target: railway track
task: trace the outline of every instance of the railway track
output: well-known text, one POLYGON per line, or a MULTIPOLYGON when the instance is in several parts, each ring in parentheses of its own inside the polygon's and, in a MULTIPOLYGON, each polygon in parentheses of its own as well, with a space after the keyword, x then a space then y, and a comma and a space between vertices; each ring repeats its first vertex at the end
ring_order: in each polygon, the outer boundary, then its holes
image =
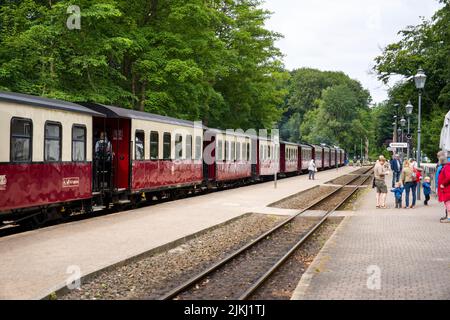
POLYGON ((286 220, 246 245, 226 257, 220 261, 159 297, 160 300, 168 300, 172 299, 183 300, 219 299, 224 300, 233 299, 246 300, 251 299, 254 294, 289 258, 294 253, 326 222, 330 215, 334 212, 344 203, 371 177, 367 174, 372 168, 365 169, 360 171, 360 175, 356 175, 344 185, 312 202, 309 206, 303 209, 297 214, 286 220), (322 218, 306 218, 301 215, 307 211, 319 208, 328 201, 330 202, 322 218))

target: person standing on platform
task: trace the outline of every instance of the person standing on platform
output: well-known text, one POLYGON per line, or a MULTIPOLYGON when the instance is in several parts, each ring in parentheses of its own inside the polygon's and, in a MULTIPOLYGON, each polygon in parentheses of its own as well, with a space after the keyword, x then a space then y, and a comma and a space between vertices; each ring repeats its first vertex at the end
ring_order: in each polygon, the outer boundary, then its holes
POLYGON ((393 174, 392 181, 392 187, 394 188, 396 183, 399 182, 402 169, 402 165, 398 154, 395 154, 393 159, 390 162, 390 166, 393 174))
POLYGON ((375 185, 377 190, 376 199, 376 208, 381 208, 386 209, 386 199, 388 191, 385 181, 386 174, 387 176, 389 172, 388 166, 387 168, 386 164, 386 160, 384 156, 380 156, 374 168, 374 173, 375 185))
MULTIPOLYGON (((439 201, 444 203, 445 205, 446 211, 449 212, 450 210, 450 164, 448 163, 443 167, 439 176, 439 193, 438 191, 439 197, 439 201)), ((448 217, 445 219, 441 219, 442 224, 443 223, 450 223, 450 218, 448 217)))
POLYGON ((430 200, 431 190, 431 178, 429 177, 425 177, 424 181, 422 185, 423 186, 423 190, 425 198, 424 205, 427 207, 430 200))
POLYGON ((400 183, 404 186, 406 195, 405 196, 405 202, 406 204, 405 209, 411 208, 415 208, 416 203, 417 191, 416 193, 417 187, 416 176, 412 167, 409 161, 405 160, 400 178, 400 183), (410 207, 409 203, 409 195, 412 191, 412 203, 410 207))
POLYGON ((312 159, 309 164, 308 166, 309 176, 309 180, 315 180, 315 172, 317 172, 317 168, 315 162, 315 161, 316 160, 312 159))
MULTIPOLYGON (((445 152, 443 151, 441 151, 437 153, 438 162, 438 166, 437 166, 435 178, 436 195, 439 199, 439 177, 442 170, 444 166, 448 161, 448 159, 445 152)), ((441 219, 441 221, 448 219, 448 214, 447 210, 445 210, 445 214, 441 219)))

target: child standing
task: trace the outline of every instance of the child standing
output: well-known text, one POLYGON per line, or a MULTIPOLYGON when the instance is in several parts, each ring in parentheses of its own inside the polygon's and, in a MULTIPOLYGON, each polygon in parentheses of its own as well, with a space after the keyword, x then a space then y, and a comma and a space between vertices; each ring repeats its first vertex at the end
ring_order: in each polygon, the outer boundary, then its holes
POLYGON ((395 208, 397 208, 401 209, 402 207, 402 196, 404 189, 405 188, 401 186, 400 182, 396 182, 398 183, 395 183, 395 188, 390 191, 393 192, 395 196, 395 208))
POLYGON ((423 186, 423 191, 425 196, 425 200, 424 203, 427 207, 429 200, 430 202, 431 188, 431 183, 430 185, 431 180, 430 177, 426 177, 422 186, 423 186))

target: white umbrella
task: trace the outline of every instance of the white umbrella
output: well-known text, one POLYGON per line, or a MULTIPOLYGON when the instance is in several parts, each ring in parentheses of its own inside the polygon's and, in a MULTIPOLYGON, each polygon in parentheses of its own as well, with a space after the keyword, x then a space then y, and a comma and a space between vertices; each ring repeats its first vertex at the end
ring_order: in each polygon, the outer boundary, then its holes
POLYGON ((440 146, 441 150, 445 151, 450 152, 450 110, 445 117, 444 125, 441 132, 440 146))

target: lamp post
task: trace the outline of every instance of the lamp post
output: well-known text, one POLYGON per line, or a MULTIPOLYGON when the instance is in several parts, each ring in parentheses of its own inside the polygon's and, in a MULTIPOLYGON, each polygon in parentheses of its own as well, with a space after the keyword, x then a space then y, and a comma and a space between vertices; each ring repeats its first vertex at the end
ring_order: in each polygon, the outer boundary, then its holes
MULTIPOLYGON (((423 70, 419 69, 417 74, 414 78, 416 87, 418 89, 419 93, 419 97, 418 118, 418 125, 417 154, 417 160, 418 166, 420 169, 421 162, 421 158, 422 154, 421 153, 421 117, 422 97, 422 93, 425 86, 426 81, 427 77, 423 70)), ((420 184, 419 182, 418 191, 418 200, 421 200, 421 195, 420 197, 421 191, 420 184)))
POLYGON ((410 101, 409 101, 405 108, 406 108, 406 112, 408 120, 408 126, 407 130, 408 136, 408 145, 407 154, 408 160, 410 157, 410 147, 411 143, 410 134, 410 118, 412 114, 414 108, 410 101))
MULTIPOLYGON (((403 132, 405 125, 406 127, 406 121, 404 117, 402 117, 401 121, 400 119, 401 131, 401 142, 404 142, 405 138, 404 140, 404 130, 403 132)), ((401 158, 403 162, 404 159, 404 149, 402 149, 401 153, 402 157, 401 158)))

